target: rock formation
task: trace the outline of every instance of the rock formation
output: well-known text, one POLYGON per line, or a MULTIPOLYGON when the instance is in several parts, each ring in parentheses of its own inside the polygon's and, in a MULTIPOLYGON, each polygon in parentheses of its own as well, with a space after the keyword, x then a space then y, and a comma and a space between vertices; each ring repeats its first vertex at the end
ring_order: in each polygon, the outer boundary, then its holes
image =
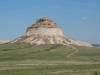
POLYGON ((59 26, 55 23, 49 18, 44 17, 39 19, 38 19, 35 24, 33 24, 29 27, 27 29, 26 34, 12 41, 11 42, 11 43, 20 42, 28 43, 33 44, 39 45, 42 44, 59 44, 68 45, 72 44, 80 46, 87 46, 91 47, 91 45, 90 44, 78 41, 72 39, 67 37, 68 36, 63 35, 62 31, 61 30, 60 26, 59 26))
POLYGON ((5 43, 10 42, 10 40, 0 40, 0 44, 4 44, 5 43))

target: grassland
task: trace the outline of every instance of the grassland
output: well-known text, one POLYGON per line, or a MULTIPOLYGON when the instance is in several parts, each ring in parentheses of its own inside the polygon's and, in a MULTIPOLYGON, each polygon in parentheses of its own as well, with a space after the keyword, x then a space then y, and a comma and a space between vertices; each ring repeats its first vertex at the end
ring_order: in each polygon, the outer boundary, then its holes
POLYGON ((70 54, 75 52, 75 50, 73 48, 61 45, 38 45, 40 46, 26 44, 24 43, 18 43, 14 44, 4 44, 0 45, 0 75, 99 75, 100 69, 100 48, 91 47, 93 48, 85 47, 72 46, 78 49, 78 52, 74 54, 69 57, 66 57, 70 54))

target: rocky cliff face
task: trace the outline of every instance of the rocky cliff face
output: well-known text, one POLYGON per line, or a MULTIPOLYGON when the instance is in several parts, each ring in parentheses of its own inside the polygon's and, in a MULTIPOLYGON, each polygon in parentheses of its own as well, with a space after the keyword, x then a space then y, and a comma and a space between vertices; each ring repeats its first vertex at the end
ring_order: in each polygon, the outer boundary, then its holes
POLYGON ((34 34, 37 35, 39 34, 44 35, 48 35, 52 36, 56 35, 54 36, 59 35, 63 35, 60 27, 50 19, 48 18, 43 17, 43 18, 37 20, 36 23, 31 26, 27 28, 26 36, 29 36, 34 34))
POLYGON ((87 43, 82 42, 74 40, 71 40, 73 39, 66 37, 68 36, 63 35, 63 34, 60 27, 50 19, 45 17, 38 19, 35 24, 33 24, 29 27, 27 29, 26 34, 10 42, 12 43, 19 42, 23 42, 27 43, 40 45, 41 44, 56 44, 71 45, 72 44, 80 46, 87 46, 91 47, 91 45, 87 43))

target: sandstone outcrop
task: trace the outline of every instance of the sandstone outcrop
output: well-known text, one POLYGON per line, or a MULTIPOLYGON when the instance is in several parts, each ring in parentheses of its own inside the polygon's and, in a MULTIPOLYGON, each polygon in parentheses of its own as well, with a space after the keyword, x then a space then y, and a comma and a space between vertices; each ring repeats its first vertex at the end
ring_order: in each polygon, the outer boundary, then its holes
POLYGON ((74 40, 66 36, 62 33, 61 27, 57 25, 57 24, 53 22, 54 21, 49 18, 44 17, 39 19, 38 19, 35 24, 33 24, 29 27, 27 29, 26 34, 12 41, 11 42, 11 43, 20 42, 28 43, 33 44, 39 45, 42 44, 56 44, 71 45, 72 44, 80 46, 87 46, 91 47, 91 45, 87 43, 82 42, 74 40))
POLYGON ((4 44, 5 43, 10 42, 10 40, 0 40, 0 44, 4 44))

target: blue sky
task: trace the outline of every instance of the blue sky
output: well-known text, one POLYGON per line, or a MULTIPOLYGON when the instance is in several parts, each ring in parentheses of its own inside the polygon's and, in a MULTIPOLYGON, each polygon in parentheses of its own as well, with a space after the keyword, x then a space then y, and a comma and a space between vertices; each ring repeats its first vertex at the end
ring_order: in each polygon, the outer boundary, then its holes
POLYGON ((26 32, 27 27, 31 26, 36 20, 42 17, 48 17, 50 18, 62 28, 63 33, 67 36, 76 40, 81 40, 79 41, 87 42, 93 44, 100 44, 100 9, 100 0, 0 0, 0 40, 12 40, 21 36, 22 34, 23 36, 26 32))

